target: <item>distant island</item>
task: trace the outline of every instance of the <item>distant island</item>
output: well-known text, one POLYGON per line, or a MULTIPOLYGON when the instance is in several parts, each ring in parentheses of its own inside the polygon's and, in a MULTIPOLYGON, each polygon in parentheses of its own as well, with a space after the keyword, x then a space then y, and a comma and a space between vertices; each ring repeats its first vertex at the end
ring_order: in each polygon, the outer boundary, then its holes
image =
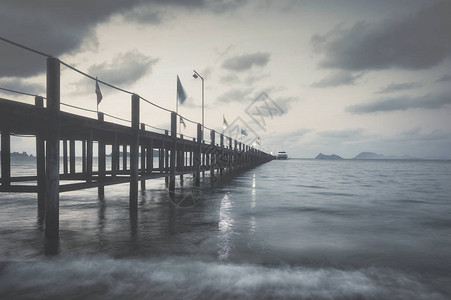
MULTIPOLYGON (((355 160, 388 160, 393 159, 391 160, 413 159, 420 159, 407 155, 400 156, 396 155, 387 155, 379 154, 372 152, 362 152, 357 155, 354 157, 350 159, 355 160)), ((315 159, 324 160, 343 160, 344 158, 336 154, 328 155, 321 153, 319 153, 315 158, 315 159)))
MULTIPOLYGON (((25 152, 19 153, 21 152, 13 152, 9 155, 12 157, 33 157, 33 155, 32 154, 28 155, 28 153, 24 151, 25 152)), ((1 152, 0 150, 0 154, 1 156, 1 152)))
POLYGON ((408 155, 399 156, 395 155, 391 155, 387 156, 388 155, 379 154, 371 152, 362 152, 360 153, 352 159, 359 160, 384 159, 415 159, 415 158, 408 155))
POLYGON ((318 154, 315 158, 315 159, 326 160, 343 160, 343 158, 335 154, 330 155, 326 155, 322 153, 318 154))

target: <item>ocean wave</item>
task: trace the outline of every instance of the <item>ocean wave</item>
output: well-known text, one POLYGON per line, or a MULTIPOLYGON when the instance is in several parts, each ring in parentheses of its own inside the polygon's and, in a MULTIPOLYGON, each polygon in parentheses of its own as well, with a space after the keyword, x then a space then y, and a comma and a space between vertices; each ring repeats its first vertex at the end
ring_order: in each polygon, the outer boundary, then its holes
POLYGON ((226 299, 281 299, 446 299, 443 291, 434 291, 430 283, 419 275, 405 274, 391 269, 372 268, 353 270, 344 270, 329 268, 310 268, 283 266, 279 267, 218 262, 207 262, 184 258, 119 259, 103 256, 86 256, 49 258, 35 261, 21 262, 7 262, 0 264, 0 295, 5 299, 226 299))

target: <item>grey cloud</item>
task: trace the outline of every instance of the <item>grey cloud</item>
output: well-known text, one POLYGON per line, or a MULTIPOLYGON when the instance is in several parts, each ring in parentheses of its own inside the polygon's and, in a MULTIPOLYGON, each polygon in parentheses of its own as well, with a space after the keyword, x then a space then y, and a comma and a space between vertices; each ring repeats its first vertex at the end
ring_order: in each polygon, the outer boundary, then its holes
MULTIPOLYGON (((25 0, 3 0, 0 12, 0 36, 7 38, 50 55, 57 57, 80 50, 87 43, 96 44, 95 28, 97 24, 103 23, 113 16, 120 15, 126 15, 127 19, 138 22, 153 23, 161 22, 164 12, 174 8, 193 9, 202 9, 215 12, 221 12, 234 9, 245 3, 245 1, 181 0, 154 0, 150 1, 142 0, 99 0, 94 3, 88 0, 68 1, 46 0, 33 1, 25 0)), ((0 57, 9 57, 0 61, 0 77, 27 77, 39 74, 45 71, 46 66, 45 59, 36 55, 1 42, 0 57)))
POLYGON ((42 85, 34 83, 30 83, 22 79, 18 78, 2 78, 4 79, 0 79, 0 87, 20 92, 37 95, 44 95, 46 90, 45 87, 45 83, 42 84, 42 85))
POLYGON ((448 74, 444 75, 438 79, 437 78, 436 83, 448 82, 451 81, 451 74, 448 74))
POLYGON ((381 69, 396 67, 408 69, 425 69, 436 65, 451 57, 451 1, 439 0, 411 15, 407 15, 402 18, 390 19, 378 24, 371 24, 363 22, 356 23, 353 27, 337 34, 329 35, 316 35, 312 37, 312 44, 315 48, 320 50, 325 54, 325 58, 320 62, 320 66, 328 68, 335 68, 355 71, 381 69))
POLYGON ((253 88, 235 88, 226 92, 217 98, 217 101, 223 103, 238 102, 248 101, 253 90, 253 88))
POLYGON ((273 100, 276 104, 282 111, 282 113, 281 115, 287 114, 290 110, 293 104, 300 100, 299 99, 298 97, 280 97, 278 98, 274 98, 273 100))
POLYGON ((117 55, 111 62, 94 65, 88 69, 88 73, 93 75, 104 81, 114 85, 124 85, 132 83, 138 80, 151 70, 152 67, 158 60, 146 56, 135 50, 117 55))
POLYGON ((359 139, 363 137, 364 133, 362 129, 345 129, 343 130, 325 131, 317 132, 317 135, 322 138, 330 139, 351 140, 359 139))
POLYGON ((245 71, 250 69, 254 66, 258 66, 263 67, 268 63, 270 59, 270 53, 256 52, 258 53, 240 55, 228 58, 223 62, 222 67, 225 69, 238 72, 245 71))
POLYGON ((405 83, 398 83, 400 84, 393 83, 389 85, 377 92, 377 93, 382 94, 395 92, 400 91, 407 90, 415 88, 422 87, 422 84, 419 82, 407 82, 405 83))
POLYGON ((326 77, 319 81, 312 84, 312 87, 322 88, 327 87, 333 87, 345 85, 354 85, 356 80, 361 77, 363 73, 356 74, 354 75, 353 73, 345 71, 340 71, 342 72, 336 72, 326 77))
POLYGON ((403 110, 412 109, 438 109, 446 105, 451 105, 451 95, 427 95, 420 97, 411 97, 407 96, 394 98, 382 99, 377 100, 370 103, 353 105, 346 108, 346 111, 355 114, 361 114, 379 112, 386 112, 403 110))

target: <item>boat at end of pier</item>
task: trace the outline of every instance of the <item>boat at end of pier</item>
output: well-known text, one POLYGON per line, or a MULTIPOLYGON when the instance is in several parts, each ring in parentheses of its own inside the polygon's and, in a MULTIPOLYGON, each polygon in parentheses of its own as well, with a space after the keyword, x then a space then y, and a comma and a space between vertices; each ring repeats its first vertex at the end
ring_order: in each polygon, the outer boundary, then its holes
POLYGON ((284 151, 279 151, 277 154, 276 158, 279 160, 284 160, 288 159, 288 156, 286 152, 284 151))

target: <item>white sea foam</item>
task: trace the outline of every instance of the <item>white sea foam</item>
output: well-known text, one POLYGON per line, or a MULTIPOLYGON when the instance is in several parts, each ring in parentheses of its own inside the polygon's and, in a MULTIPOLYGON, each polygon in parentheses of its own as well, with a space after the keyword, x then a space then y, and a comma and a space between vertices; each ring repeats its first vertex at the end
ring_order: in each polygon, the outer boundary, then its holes
POLYGON ((212 262, 204 262, 187 258, 119 259, 115 259, 103 256, 80 256, 67 258, 46 259, 32 262, 14 262, 4 263, 0 269, 0 294, 2 299, 135 299, 238 299, 247 298, 270 299, 274 298, 297 299, 446 299, 445 295, 431 289, 421 278, 386 269, 373 268, 348 271, 336 269, 319 269, 296 267, 275 267, 212 262))

